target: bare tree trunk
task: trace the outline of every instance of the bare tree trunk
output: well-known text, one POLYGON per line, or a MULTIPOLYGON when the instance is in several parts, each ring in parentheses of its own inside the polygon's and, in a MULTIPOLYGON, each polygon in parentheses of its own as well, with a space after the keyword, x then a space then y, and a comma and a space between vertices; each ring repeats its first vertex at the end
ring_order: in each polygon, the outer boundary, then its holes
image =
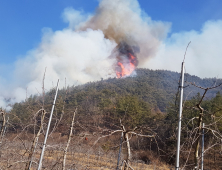
POLYGON ((204 92, 199 102, 196 106, 199 110, 200 111, 199 116, 198 123, 197 127, 198 127, 197 135, 198 135, 197 137, 195 149, 194 156, 195 165, 194 169, 197 170, 199 169, 199 154, 200 142, 200 138, 202 129, 203 119, 204 110, 200 105, 202 102, 208 90, 216 88, 222 85, 222 83, 216 86, 208 87, 210 88, 205 88, 198 86, 194 83, 190 83, 193 85, 196 87, 197 87, 204 90, 204 92))
POLYGON ((4 136, 6 123, 6 119, 5 117, 6 113, 3 111, 0 112, 0 113, 2 116, 2 123, 0 135, 0 144, 1 146, 2 142, 4 136))
POLYGON ((124 140, 126 141, 127 149, 127 158, 125 162, 124 169, 125 170, 127 170, 129 167, 129 163, 131 159, 131 153, 129 139, 128 133, 125 128, 123 124, 122 126, 121 119, 120 122, 124 135, 124 140))
POLYGON ((6 123, 5 112, 2 111, 0 114, 2 115, 2 122, 1 131, 0 136, 1 134, 1 141, 4 134, 4 131, 6 123))
POLYGON ((70 132, 66 147, 64 151, 63 163, 62 168, 64 170, 65 170, 66 158, 68 148, 71 140, 73 128, 75 116, 75 114, 77 110, 77 107, 74 112, 72 122, 70 128, 70 132))
POLYGON ((128 133, 126 133, 124 134, 125 138, 127 147, 127 157, 125 165, 124 170, 128 170, 129 166, 130 166, 131 154, 130 146, 128 133))
POLYGON ((204 97, 207 91, 206 89, 205 92, 202 97, 199 103, 196 105, 199 110, 200 110, 198 122, 198 127, 197 125, 198 129, 197 134, 198 136, 197 137, 195 151, 194 155, 195 165, 195 169, 199 169, 199 153, 200 143, 200 139, 201 133, 200 135, 202 128, 203 116, 203 112, 204 110, 200 105, 203 100, 204 97))
POLYGON ((41 124, 39 130, 34 139, 32 145, 28 158, 29 161, 27 162, 25 170, 30 170, 32 162, 33 156, 34 153, 38 142, 39 137, 41 133, 41 131, 43 127, 44 118, 46 113, 45 110, 42 110, 41 124))
POLYGON ((195 152, 194 158, 195 162, 195 169, 199 169, 199 155, 200 141, 200 133, 202 129, 202 125, 203 117, 202 119, 203 113, 203 108, 199 106, 198 107, 201 111, 200 116, 199 114, 198 126, 198 130, 197 135, 198 135, 196 143, 195 152))
POLYGON ((129 165, 129 161, 131 160, 131 153, 129 140, 128 133, 125 134, 126 139, 127 149, 127 162, 129 165))

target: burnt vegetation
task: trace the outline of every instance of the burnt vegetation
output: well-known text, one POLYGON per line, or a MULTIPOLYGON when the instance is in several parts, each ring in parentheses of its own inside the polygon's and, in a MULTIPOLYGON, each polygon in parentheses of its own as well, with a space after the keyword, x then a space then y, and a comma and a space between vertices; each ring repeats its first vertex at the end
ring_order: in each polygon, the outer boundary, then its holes
MULTIPOLYGON (((159 70, 155 71, 146 69, 136 69, 137 76, 118 79, 115 78, 93 82, 78 86, 72 86, 58 90, 59 91, 49 136, 49 144, 46 150, 46 158, 42 165, 49 169, 64 168, 64 157, 68 158, 65 164, 67 168, 75 168, 91 167, 90 160, 95 159, 97 164, 102 166, 102 162, 106 162, 106 166, 113 170, 116 164, 107 163, 110 159, 113 162, 117 161, 121 132, 124 132, 123 144, 121 159, 130 162, 131 166, 138 166, 139 168, 140 163, 156 165, 161 163, 173 167, 175 161, 176 141, 176 133, 178 114, 178 81, 181 75, 175 72, 159 70), (126 142, 129 141, 132 154, 130 158, 126 158, 127 152, 126 142), (75 115, 75 123, 73 113, 78 107, 78 111, 75 115), (103 155, 110 156, 106 161, 103 155), (86 163, 78 165, 78 161, 86 163), (70 130, 72 128, 72 141, 70 130), (67 155, 63 155, 64 149, 67 155), (48 160, 49 157, 54 160, 48 160)), ((198 77, 185 74, 185 94, 184 99, 181 142, 181 166, 185 169, 191 169, 194 165, 195 140, 200 136, 198 129, 198 117, 200 114, 197 105, 201 100, 201 106, 203 109, 202 117, 203 121, 206 125, 205 144, 206 151, 205 156, 205 168, 212 169, 222 168, 221 153, 221 138, 220 133, 222 130, 222 96, 221 94, 222 86, 208 90, 205 95, 204 90, 198 87, 207 88, 222 83, 222 79, 201 79, 198 77), (201 98, 204 93, 204 99, 201 98)), ((1 146, 2 150, 0 164, 2 168, 25 167, 30 160, 31 154, 33 161, 32 167, 36 167, 38 163, 38 155, 43 140, 54 95, 56 89, 53 89, 48 92, 39 96, 31 96, 21 103, 15 103, 9 113, 1 112, 1 146), (34 155, 31 141, 36 138, 38 133, 39 140, 35 144, 36 150, 34 155), (16 153, 14 158, 10 157, 9 152, 16 153)))

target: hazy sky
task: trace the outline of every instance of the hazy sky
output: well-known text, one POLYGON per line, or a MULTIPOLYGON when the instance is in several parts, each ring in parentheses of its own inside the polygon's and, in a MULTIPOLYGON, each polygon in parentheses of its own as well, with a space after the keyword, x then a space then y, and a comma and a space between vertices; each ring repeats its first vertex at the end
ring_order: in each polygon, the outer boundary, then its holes
POLYGON ((49 90, 59 78, 63 87, 66 78, 67 84, 71 85, 91 81, 99 80, 102 78, 115 77, 115 71, 113 70, 114 60, 110 58, 111 52, 121 39, 130 44, 135 45, 140 47, 140 52, 137 56, 139 61, 139 68, 162 69, 176 71, 180 71, 180 67, 187 44, 191 41, 187 54, 185 66, 186 72, 203 78, 208 77, 215 77, 222 78, 222 7, 222 0, 186 0, 182 1, 174 0, 46 0, 6 0, 0 0, 0 102, 0 107, 7 107, 8 103, 8 99, 11 99, 9 103, 19 102, 25 99, 26 95, 34 94, 41 90, 42 77, 47 66, 45 86, 49 90))

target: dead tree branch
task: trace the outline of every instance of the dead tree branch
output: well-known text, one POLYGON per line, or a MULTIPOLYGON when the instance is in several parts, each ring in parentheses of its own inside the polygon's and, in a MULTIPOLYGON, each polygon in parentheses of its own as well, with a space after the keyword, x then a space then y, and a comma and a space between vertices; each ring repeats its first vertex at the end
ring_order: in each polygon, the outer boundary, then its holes
POLYGON ((73 131, 73 127, 74 123, 75 115, 77 111, 77 107, 74 112, 72 122, 71 123, 69 136, 67 144, 65 149, 64 152, 63 160, 62 169, 65 170, 66 158, 67 152, 71 139, 73 131))

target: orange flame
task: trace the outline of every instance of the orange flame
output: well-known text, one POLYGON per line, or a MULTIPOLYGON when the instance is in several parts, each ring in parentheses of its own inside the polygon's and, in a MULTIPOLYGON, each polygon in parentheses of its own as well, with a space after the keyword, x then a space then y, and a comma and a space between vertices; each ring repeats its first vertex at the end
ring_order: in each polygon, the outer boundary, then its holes
POLYGON ((129 60, 124 62, 122 61, 123 62, 119 61, 118 64, 117 62, 118 68, 116 71, 117 78, 125 77, 131 75, 134 70, 135 70, 137 61, 136 62, 136 57, 134 56, 130 53, 127 54, 128 58, 125 60, 129 60))

